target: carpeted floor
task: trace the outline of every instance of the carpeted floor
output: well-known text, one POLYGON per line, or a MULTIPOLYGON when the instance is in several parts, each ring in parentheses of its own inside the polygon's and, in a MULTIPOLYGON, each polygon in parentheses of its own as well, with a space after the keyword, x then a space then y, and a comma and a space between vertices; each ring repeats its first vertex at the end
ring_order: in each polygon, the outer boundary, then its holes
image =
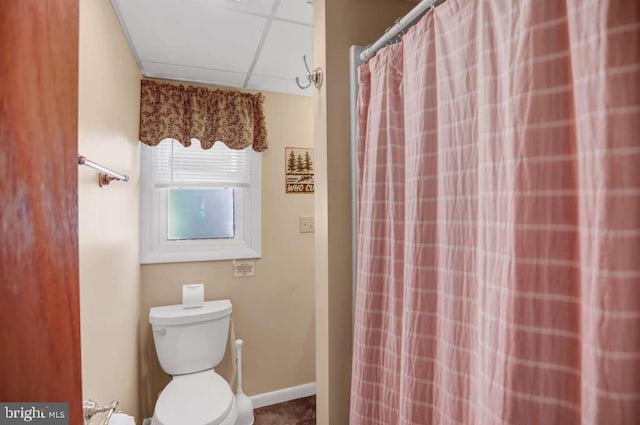
POLYGON ((312 396, 253 410, 255 419, 254 425, 316 425, 316 396, 312 396))

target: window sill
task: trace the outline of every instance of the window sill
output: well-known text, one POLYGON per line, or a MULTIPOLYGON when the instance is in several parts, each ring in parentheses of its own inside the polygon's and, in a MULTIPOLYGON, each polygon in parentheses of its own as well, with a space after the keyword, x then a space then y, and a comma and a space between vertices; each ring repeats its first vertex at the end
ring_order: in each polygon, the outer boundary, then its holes
POLYGON ((261 259, 261 252, 257 250, 249 248, 240 248, 233 250, 224 250, 224 252, 207 251, 195 252, 152 252, 141 255, 140 264, 157 264, 172 263, 193 262, 216 261, 225 261, 237 259, 261 259))

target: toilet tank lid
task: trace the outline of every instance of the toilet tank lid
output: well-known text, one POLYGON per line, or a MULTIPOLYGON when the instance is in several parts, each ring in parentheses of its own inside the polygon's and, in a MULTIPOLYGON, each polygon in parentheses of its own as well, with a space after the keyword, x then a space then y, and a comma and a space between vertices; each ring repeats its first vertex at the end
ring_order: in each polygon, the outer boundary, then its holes
POLYGON ((156 307, 151 307, 149 315, 149 320, 151 324, 162 325, 178 325, 192 323, 196 323, 215 319, 231 315, 232 307, 230 300, 206 301, 202 307, 192 308, 184 308, 182 304, 156 307))

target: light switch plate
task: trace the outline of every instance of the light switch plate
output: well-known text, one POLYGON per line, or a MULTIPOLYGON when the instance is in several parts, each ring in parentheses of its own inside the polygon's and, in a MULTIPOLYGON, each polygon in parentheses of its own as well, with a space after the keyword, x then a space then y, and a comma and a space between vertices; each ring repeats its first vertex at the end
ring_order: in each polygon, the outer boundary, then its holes
POLYGON ((244 277, 255 276, 255 262, 251 261, 234 261, 233 264, 234 273, 234 277, 244 277))
POLYGON ((299 219, 299 229, 300 233, 314 233, 315 231, 315 226, 314 217, 312 216, 300 216, 299 219))

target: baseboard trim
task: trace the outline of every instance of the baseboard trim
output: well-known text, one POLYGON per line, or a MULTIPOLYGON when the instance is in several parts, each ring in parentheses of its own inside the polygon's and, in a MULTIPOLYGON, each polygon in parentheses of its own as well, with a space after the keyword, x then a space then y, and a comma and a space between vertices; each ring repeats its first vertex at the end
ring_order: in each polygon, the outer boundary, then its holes
POLYGON ((250 396, 254 408, 258 408, 272 405, 284 402, 314 395, 316 392, 316 386, 315 382, 286 388, 270 392, 250 396))

